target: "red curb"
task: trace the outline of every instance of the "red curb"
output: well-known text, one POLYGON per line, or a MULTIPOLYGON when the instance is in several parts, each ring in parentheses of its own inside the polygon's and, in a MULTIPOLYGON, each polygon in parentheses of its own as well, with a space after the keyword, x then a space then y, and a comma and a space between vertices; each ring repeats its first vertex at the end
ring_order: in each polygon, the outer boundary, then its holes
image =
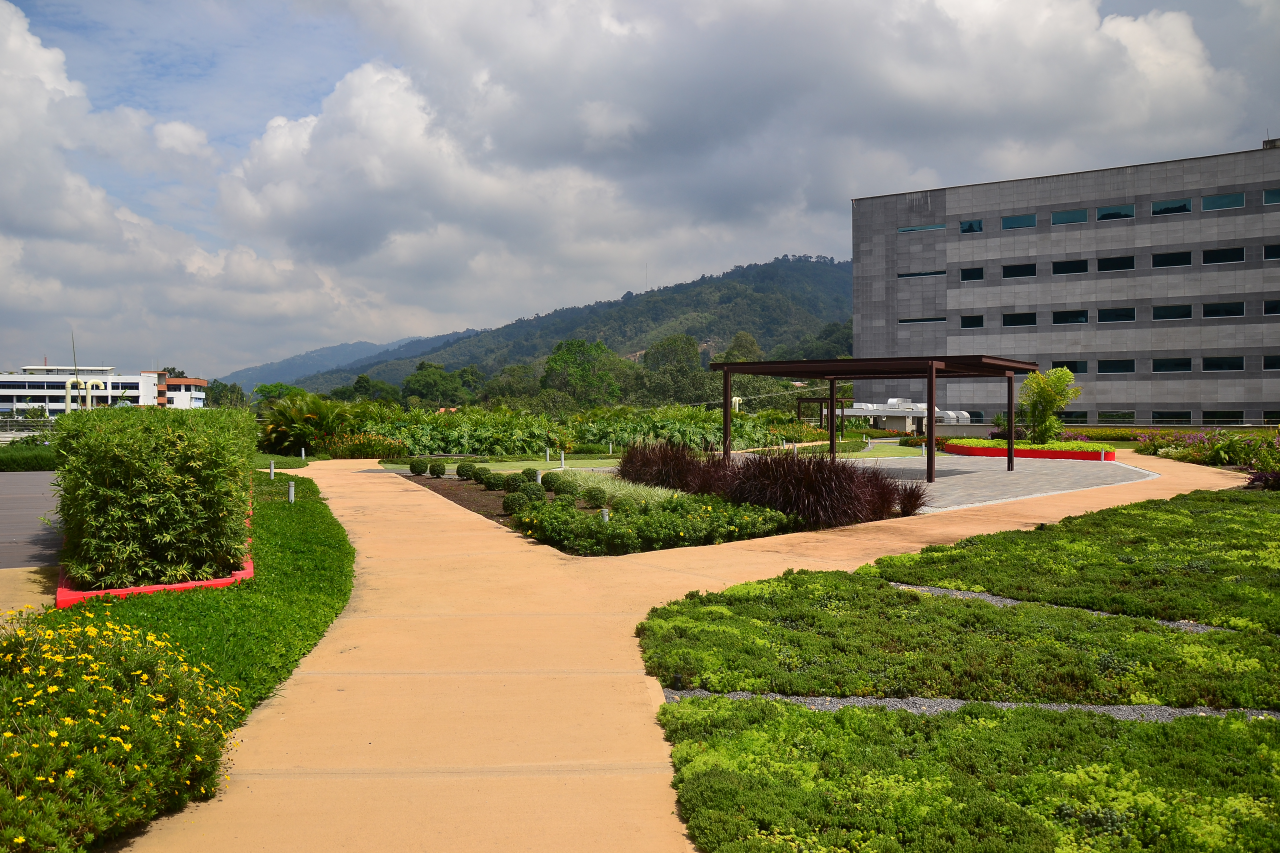
MULTIPOLYGON (((1116 461, 1115 451, 1073 451, 1045 450, 1015 447, 1014 455, 1018 458, 1036 458, 1093 461, 1116 461)), ((1007 457, 1007 447, 976 447, 951 444, 946 444, 945 452, 957 455, 991 457, 1007 457)))

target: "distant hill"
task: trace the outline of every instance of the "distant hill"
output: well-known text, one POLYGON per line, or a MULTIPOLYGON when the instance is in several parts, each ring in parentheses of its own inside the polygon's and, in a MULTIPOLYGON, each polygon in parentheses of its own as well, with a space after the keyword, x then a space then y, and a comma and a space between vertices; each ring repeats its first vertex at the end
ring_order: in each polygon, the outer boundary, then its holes
MULTIPOLYGON (((422 359, 441 364, 451 371, 474 363, 491 376, 509 364, 529 363, 547 355, 559 341, 574 338, 602 341, 621 356, 635 355, 662 338, 676 333, 688 333, 719 353, 739 330, 751 333, 766 352, 777 350, 782 353, 819 334, 828 323, 847 321, 852 314, 852 262, 804 256, 784 256, 768 263, 740 266, 724 273, 591 305, 566 308, 437 344, 429 349, 384 358, 389 352, 363 358, 357 363, 298 378, 294 384, 319 393, 353 382, 359 372, 399 386, 422 359)), ((418 349, 422 340, 401 349, 418 349)))
POLYGON ((454 333, 429 337, 410 337, 383 344, 361 341, 320 348, 276 362, 241 369, 221 378, 222 382, 239 384, 248 393, 257 385, 278 382, 293 383, 300 377, 372 358, 374 363, 402 356, 402 350, 420 343, 422 349, 431 349, 453 340, 465 333, 454 333))
MULTIPOLYGON (((322 393, 344 385, 349 385, 362 373, 373 373, 377 366, 392 363, 410 363, 412 367, 404 374, 408 376, 424 354, 456 341, 479 333, 474 328, 463 331, 428 337, 407 339, 407 342, 391 345, 374 353, 306 375, 300 375, 291 383, 314 392, 322 393)), ((403 381, 403 377, 394 383, 398 385, 403 381)))

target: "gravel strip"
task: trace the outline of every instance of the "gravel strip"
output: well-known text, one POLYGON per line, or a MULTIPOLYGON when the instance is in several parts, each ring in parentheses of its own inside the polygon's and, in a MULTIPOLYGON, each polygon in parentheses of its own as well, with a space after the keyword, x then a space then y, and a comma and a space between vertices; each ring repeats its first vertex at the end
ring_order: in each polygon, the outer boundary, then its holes
MULTIPOLYGON (((846 707, 870 708, 874 707, 930 715, 958 710, 972 700, 910 697, 905 699, 861 697, 808 697, 788 696, 774 693, 758 694, 740 691, 717 695, 701 689, 679 691, 664 688, 665 702, 676 702, 686 698, 707 698, 715 696, 737 700, 757 698, 795 703, 816 711, 837 711, 846 707)), ((1206 708, 1175 708, 1153 705, 1098 705, 1047 703, 976 702, 1005 710, 1027 707, 1056 711, 1081 710, 1107 715, 1118 720, 1152 722, 1168 722, 1181 717, 1196 716, 1223 717, 1229 712, 1206 708)), ((1231 709, 1241 711, 1251 718, 1278 719, 1274 712, 1251 709, 1231 709)))
MULTIPOLYGON (((1082 610, 1095 616, 1111 616, 1124 615, 1050 604, 1043 602, 1026 602, 985 593, 942 588, 923 585, 905 584, 889 581, 890 585, 896 588, 967 599, 978 599, 999 607, 1013 606, 1024 603, 1032 603, 1060 609, 1082 610)), ((1207 625, 1188 620, 1174 621, 1152 619, 1155 623, 1192 633, 1205 633, 1213 631, 1227 631, 1231 629, 1207 625)))

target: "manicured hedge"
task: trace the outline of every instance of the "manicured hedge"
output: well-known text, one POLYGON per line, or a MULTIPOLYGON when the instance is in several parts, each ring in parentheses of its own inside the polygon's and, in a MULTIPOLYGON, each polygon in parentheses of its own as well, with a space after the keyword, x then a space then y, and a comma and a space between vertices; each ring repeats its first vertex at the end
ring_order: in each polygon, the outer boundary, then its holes
POLYGON ((230 409, 196 410, 102 408, 65 414, 56 419, 52 443, 61 460, 57 476, 58 510, 66 540, 62 558, 68 576, 81 588, 96 589, 225 577, 240 567, 246 552, 246 521, 250 508, 250 477, 255 456, 256 426, 249 411, 230 409))
POLYGON ((52 447, 36 446, 19 446, 15 447, 0 447, 0 472, 54 471, 57 466, 57 455, 52 447))
MULTIPOLYGON (((1035 444, 1029 441, 1015 440, 1015 447, 1051 451, 1110 452, 1115 450, 1114 446, 1100 442, 1078 441, 1054 441, 1041 444, 1035 444)), ((943 443, 961 446, 991 448, 1007 448, 1007 441, 992 439, 959 438, 955 439, 945 439, 943 443)))

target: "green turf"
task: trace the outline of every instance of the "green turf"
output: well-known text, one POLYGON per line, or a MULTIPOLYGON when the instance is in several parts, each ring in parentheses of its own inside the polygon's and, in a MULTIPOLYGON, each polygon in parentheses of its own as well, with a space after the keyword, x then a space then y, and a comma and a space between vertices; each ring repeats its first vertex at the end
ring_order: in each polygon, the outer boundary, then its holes
POLYGON ((253 466, 258 469, 268 469, 270 461, 274 461, 276 470, 289 469, 299 469, 304 468, 309 464, 309 460, 305 460, 300 457, 274 455, 274 454, 258 453, 254 454, 253 466))
POLYGON ((774 579, 737 585, 719 593, 693 594, 652 611, 637 628, 647 672, 671 688, 705 688, 714 692, 749 691, 797 695, 950 697, 955 699, 1263 708, 1280 708, 1280 636, 1227 631, 1193 634, 1140 619, 1091 615, 1083 611, 1030 604, 1002 608, 983 602, 896 589, 879 578, 840 572, 788 572, 774 579))
POLYGON ((1165 724, 1121 722, 1097 714, 969 706, 934 718, 868 708, 816 713, 789 703, 711 699, 666 704, 658 714, 671 744, 679 813, 698 849, 711 853, 855 851, 1082 853, 1086 851, 1274 851, 1280 849, 1276 804, 1280 791, 1280 723, 1233 715, 1225 719, 1192 717, 1165 724))
POLYGON ((884 557, 876 562, 874 571, 892 581, 989 592, 1025 601, 1038 601, 1117 613, 1240 628, 1258 627, 1280 633, 1280 495, 1273 491, 1192 492, 1169 500, 1152 500, 1073 517, 1036 531, 1015 531, 972 537, 951 546, 930 546, 918 554, 884 557))

